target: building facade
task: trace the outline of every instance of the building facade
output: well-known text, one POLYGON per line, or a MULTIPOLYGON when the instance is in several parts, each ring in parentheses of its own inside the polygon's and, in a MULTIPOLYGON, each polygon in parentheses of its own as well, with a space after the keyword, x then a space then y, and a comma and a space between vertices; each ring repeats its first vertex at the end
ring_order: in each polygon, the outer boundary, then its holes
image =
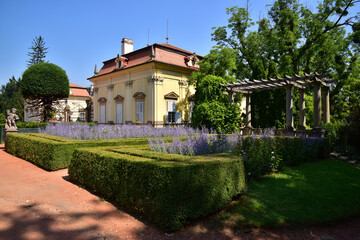
MULTIPOLYGON (((74 122, 79 120, 84 122, 91 121, 91 99, 89 94, 86 88, 69 82, 70 90, 69 97, 65 99, 59 100, 58 103, 54 103, 55 115, 56 121, 65 122, 74 122)), ((41 111, 41 107, 28 100, 24 104, 24 118, 25 122, 33 121, 40 122, 41 120, 40 115, 41 111)))
POLYGON ((202 56, 167 43, 163 44, 154 44, 138 50, 133 51, 133 40, 124 38, 122 42, 122 54, 112 59, 103 62, 103 66, 98 73, 95 65, 94 76, 87 79, 93 83, 94 91, 93 101, 94 115, 94 121, 98 123, 133 123, 158 125, 188 122, 191 110, 191 97, 195 92, 194 86, 189 86, 187 81, 194 70, 199 69, 197 64, 202 58, 202 56))

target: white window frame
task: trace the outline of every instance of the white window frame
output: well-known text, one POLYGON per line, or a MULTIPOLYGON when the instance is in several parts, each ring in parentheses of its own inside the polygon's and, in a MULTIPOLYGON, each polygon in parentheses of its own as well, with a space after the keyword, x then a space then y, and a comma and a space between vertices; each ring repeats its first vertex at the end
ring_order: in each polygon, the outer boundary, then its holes
POLYGON ((135 105, 136 111, 135 110, 136 115, 136 119, 134 120, 139 120, 135 122, 142 123, 144 123, 144 107, 145 105, 143 100, 140 101, 136 101, 136 107, 135 105))
POLYGON ((100 114, 100 123, 106 123, 106 103, 100 103, 100 112, 99 110, 100 114))
POLYGON ((79 115, 80 120, 84 122, 85 122, 86 118, 86 113, 84 112, 80 112, 79 115))
POLYGON ((116 102, 116 123, 121 124, 123 123, 123 102, 118 102, 120 101, 116 102), (122 111, 119 111, 120 110, 122 111))
POLYGON ((176 103, 176 101, 167 101, 167 108, 166 119, 166 123, 173 124, 180 124, 181 122, 181 112, 177 112, 176 103))

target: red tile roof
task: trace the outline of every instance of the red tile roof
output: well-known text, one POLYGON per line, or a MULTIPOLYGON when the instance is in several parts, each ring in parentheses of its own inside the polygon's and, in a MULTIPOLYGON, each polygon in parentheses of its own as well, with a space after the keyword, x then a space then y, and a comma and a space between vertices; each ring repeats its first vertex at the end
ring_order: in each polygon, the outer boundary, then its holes
MULTIPOLYGON (((98 76, 128 68, 148 62, 155 61, 187 68, 189 69, 196 70, 196 67, 188 66, 186 60, 184 59, 196 53, 188 51, 167 43, 162 43, 158 44, 156 43, 146 47, 126 54, 121 57, 127 57, 127 61, 123 61, 124 65, 121 69, 116 69, 116 64, 115 62, 116 58, 111 59, 103 62, 103 66, 98 73, 97 76, 90 77, 89 79, 94 78, 98 76), (154 48, 155 58, 151 59, 151 48, 154 48)), ((197 58, 201 60, 203 57, 200 55, 196 54, 197 58)))
POLYGON ((86 88, 79 85, 73 84, 74 83, 69 83, 70 89, 70 96, 76 96, 85 97, 89 97, 89 94, 86 88))

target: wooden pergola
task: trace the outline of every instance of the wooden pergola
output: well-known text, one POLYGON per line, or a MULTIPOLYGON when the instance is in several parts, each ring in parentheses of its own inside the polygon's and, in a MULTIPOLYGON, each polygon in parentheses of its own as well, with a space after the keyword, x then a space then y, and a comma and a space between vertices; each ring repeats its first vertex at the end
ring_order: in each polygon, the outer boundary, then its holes
POLYGON ((330 111, 329 90, 330 84, 335 82, 338 80, 333 80, 327 79, 327 75, 323 75, 315 72, 315 75, 305 74, 304 76, 296 75, 292 77, 286 75, 282 79, 281 77, 257 80, 250 80, 235 82, 236 83, 221 84, 226 90, 229 96, 229 102, 233 102, 233 94, 238 92, 243 93, 246 97, 246 117, 245 128, 252 128, 251 121, 251 94, 255 91, 279 89, 286 88, 286 129, 290 131, 294 131, 293 114, 293 87, 298 88, 300 104, 299 109, 299 130, 306 130, 305 103, 305 88, 310 85, 313 86, 314 96, 314 130, 321 130, 321 115, 323 118, 323 123, 330 123, 330 111))

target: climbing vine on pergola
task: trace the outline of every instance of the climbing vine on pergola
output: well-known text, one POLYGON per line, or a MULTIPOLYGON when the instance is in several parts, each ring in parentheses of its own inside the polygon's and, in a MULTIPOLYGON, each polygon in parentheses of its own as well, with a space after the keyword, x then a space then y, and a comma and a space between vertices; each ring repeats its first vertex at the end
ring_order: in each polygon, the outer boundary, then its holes
POLYGON ((251 121, 251 96, 252 92, 257 91, 278 89, 285 88, 286 90, 286 129, 290 131, 294 130, 293 111, 293 86, 299 90, 299 98, 300 102, 299 111, 299 130, 306 130, 305 101, 305 88, 310 85, 313 86, 314 96, 314 129, 317 130, 321 129, 321 120, 325 123, 330 123, 330 111, 329 90, 330 84, 335 82, 338 80, 333 80, 327 79, 327 75, 323 75, 315 72, 315 75, 306 74, 302 76, 296 74, 292 77, 286 75, 282 79, 281 77, 257 80, 250 80, 235 82, 236 83, 221 84, 226 90, 229 96, 229 102, 233 102, 233 94, 238 92, 243 93, 246 97, 246 115, 245 128, 252 128, 251 121), (322 115, 323 119, 321 119, 322 115))

